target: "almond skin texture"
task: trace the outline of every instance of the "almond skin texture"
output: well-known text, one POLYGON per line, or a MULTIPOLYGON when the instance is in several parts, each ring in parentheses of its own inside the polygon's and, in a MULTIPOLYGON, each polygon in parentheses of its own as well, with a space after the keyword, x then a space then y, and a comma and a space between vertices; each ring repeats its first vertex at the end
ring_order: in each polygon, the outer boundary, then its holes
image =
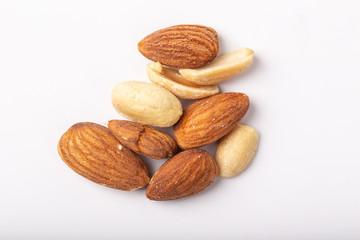
POLYGON ((138 50, 147 58, 153 61, 163 63, 161 64, 179 68, 197 68, 205 65, 215 58, 217 56, 219 49, 219 42, 217 32, 213 29, 205 26, 197 25, 177 25, 156 31, 147 36, 138 43, 138 50))
POLYGON ((178 154, 163 164, 155 173, 150 182, 146 193, 146 197, 151 200, 161 201, 168 200, 173 200, 194 195, 204 190, 212 184, 218 175, 218 168, 215 161, 209 153, 201 149, 191 149, 178 154))
POLYGON ((183 114, 179 121, 174 127, 174 136, 180 148, 185 149, 195 148, 209 144, 219 139, 231 131, 246 113, 249 107, 249 99, 247 95, 243 93, 224 93, 203 99, 192 104, 186 109, 185 109, 183 114))
POLYGON ((122 145, 111 132, 110 130, 103 126, 94 123, 86 122, 74 124, 61 138, 58 144, 58 151, 63 161, 76 172, 86 178, 96 183, 109 187, 122 190, 133 190, 139 188, 145 187, 148 183, 150 179, 147 168, 139 155, 122 145))
POLYGON ((178 148, 175 140, 171 136, 164 132, 156 129, 145 124, 123 120, 110 120, 108 123, 108 127, 119 141, 124 145, 134 151, 142 155, 147 156, 151 158, 158 159, 162 159, 170 157, 174 155, 178 148))

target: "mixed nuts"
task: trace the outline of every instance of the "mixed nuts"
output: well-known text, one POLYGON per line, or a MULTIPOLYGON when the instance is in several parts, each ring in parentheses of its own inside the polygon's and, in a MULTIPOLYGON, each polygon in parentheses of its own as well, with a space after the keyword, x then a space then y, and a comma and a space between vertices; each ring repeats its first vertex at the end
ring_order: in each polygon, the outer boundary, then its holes
POLYGON ((251 65, 255 53, 246 47, 217 58, 219 48, 219 41, 217 33, 214 29, 199 25, 177 25, 157 31, 147 36, 138 43, 138 51, 153 62, 147 65, 146 70, 147 76, 153 84, 135 81, 122 82, 114 87, 111 98, 113 106, 119 114, 131 120, 109 120, 107 127, 88 122, 77 123, 64 133, 58 144, 58 152, 65 163, 77 173, 94 182, 109 187, 128 191, 147 186, 146 197, 151 200, 161 201, 178 199, 199 193, 211 185, 219 175, 223 177, 233 177, 242 172, 249 164, 253 158, 257 149, 259 136, 256 130, 248 126, 238 124, 249 108, 250 103, 247 94, 234 92, 220 93, 217 84, 243 72, 251 65), (147 168, 140 155, 156 159, 169 159, 150 177, 147 168), (219 140, 219 144, 214 158, 207 152, 198 148, 219 140), (182 105, 177 97, 185 99, 200 99, 183 110, 182 105), (174 138, 168 134, 150 126, 163 127, 174 126, 174 138))

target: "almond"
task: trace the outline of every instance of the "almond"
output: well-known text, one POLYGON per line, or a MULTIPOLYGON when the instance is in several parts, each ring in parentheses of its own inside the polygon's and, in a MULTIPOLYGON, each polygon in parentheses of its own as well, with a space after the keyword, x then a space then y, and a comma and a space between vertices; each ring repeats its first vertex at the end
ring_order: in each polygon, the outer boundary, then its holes
POLYGON ((217 32, 213 29, 205 26, 197 25, 177 25, 156 31, 147 36, 138 43, 138 50, 147 58, 153 61, 163 63, 161 64, 179 68, 197 68, 205 65, 215 58, 217 56, 219 49, 219 42, 217 32))
POLYGON ((86 122, 74 124, 61 138, 58 144, 58 151, 63 161, 76 172, 86 178, 96 183, 109 187, 122 190, 133 190, 139 188, 145 187, 148 183, 150 179, 147 168, 141 158, 135 153, 121 144, 111 132, 110 130, 103 126, 94 123, 86 122))
POLYGON ((171 92, 176 96, 180 98, 187 99, 198 99, 203 98, 214 95, 219 93, 219 89, 217 85, 207 86, 198 86, 200 85, 192 86, 186 85, 186 79, 179 74, 177 70, 172 69, 164 67, 158 62, 148 64, 146 69, 147 75, 151 82, 162 87, 163 87, 171 92))
POLYGON ((178 199, 196 194, 204 190, 212 184, 218 175, 218 168, 215 161, 209 153, 201 149, 194 149, 185 151, 178 154, 166 162, 156 171, 149 184, 146 194, 147 199, 161 201, 178 199))
POLYGON ((156 129, 145 124, 123 120, 110 120, 108 123, 108 127, 119 141, 124 145, 134 151, 145 156, 156 159, 162 159, 167 158, 173 156, 177 149, 177 145, 175 140, 171 136, 164 132, 156 129))
POLYGON ((212 62, 207 65, 200 68, 194 69, 180 69, 179 72, 182 76, 192 83, 200 85, 211 85, 216 84, 231 78, 241 73, 251 66, 254 58, 254 51, 243 46, 243 48, 221 56, 215 58, 212 62))
POLYGON ((243 93, 223 93, 200 100, 192 104, 184 110, 184 112, 178 123, 174 127, 174 136, 179 146, 183 149, 188 149, 203 146, 213 142, 219 139, 231 131, 239 121, 243 118, 249 107, 249 100, 247 95, 243 93))
POLYGON ((150 125, 161 127, 169 127, 175 124, 179 119, 182 114, 182 105, 176 96, 164 88, 150 83, 135 81, 128 81, 120 83, 114 87, 111 98, 113 106, 117 112, 128 119, 150 125))
POLYGON ((256 152, 258 144, 259 139, 259 135, 257 131, 253 128, 245 125, 238 124, 232 131, 221 139, 217 148, 215 156, 215 159, 218 165, 221 177, 232 177, 237 175, 244 171, 248 166, 251 162, 256 152))

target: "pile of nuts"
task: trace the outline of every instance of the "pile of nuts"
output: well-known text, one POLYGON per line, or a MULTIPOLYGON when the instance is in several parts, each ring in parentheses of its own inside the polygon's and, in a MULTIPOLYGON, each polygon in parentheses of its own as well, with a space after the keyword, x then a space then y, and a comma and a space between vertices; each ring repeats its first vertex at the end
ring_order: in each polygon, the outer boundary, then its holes
POLYGON ((112 90, 112 103, 117 113, 133 121, 119 120, 110 120, 107 127, 95 123, 85 122, 74 124, 61 138, 58 144, 58 151, 63 161, 77 173, 94 182, 109 187, 124 190, 132 190, 148 186, 146 193, 148 199, 157 201, 178 199, 196 194, 212 185, 217 176, 226 177, 236 176, 248 166, 255 154, 259 137, 257 131, 251 127, 239 124, 249 107, 249 99, 246 94, 232 92, 219 94, 219 89, 216 84, 240 74, 251 65, 255 54, 252 50, 245 48, 217 57, 219 49, 219 42, 217 32, 211 28, 199 25, 177 25, 154 32, 138 43, 138 50, 147 58, 155 62, 146 65, 147 78, 154 84, 134 81, 122 82, 112 90), (169 159, 150 177, 147 168, 140 156, 142 155, 155 159, 169 159), (217 141, 219 142, 214 159, 207 151, 198 148, 217 141), (168 134, 150 126, 167 127, 173 126, 175 139, 168 134), (200 99, 183 110, 182 105, 177 97, 185 99, 200 99))

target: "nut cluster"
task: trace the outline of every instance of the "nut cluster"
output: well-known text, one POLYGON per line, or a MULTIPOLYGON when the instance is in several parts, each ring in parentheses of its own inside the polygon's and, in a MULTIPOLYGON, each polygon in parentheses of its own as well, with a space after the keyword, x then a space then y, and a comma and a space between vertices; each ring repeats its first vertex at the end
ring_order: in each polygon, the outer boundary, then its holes
POLYGON ((94 182, 105 186, 122 190, 132 190, 148 186, 146 193, 148 199, 157 201, 178 199, 196 194, 213 184, 217 176, 232 177, 242 172, 250 163, 256 152, 259 138, 257 131, 251 127, 239 124, 249 108, 249 99, 246 94, 233 92, 219 93, 219 88, 216 84, 238 75, 250 66, 254 57, 254 52, 246 47, 218 57, 219 43, 217 32, 211 28, 199 25, 177 25, 153 32, 138 43, 138 51, 153 62, 146 66, 147 76, 153 84, 135 81, 123 82, 115 86, 112 92, 112 105, 118 113, 132 121, 122 120, 111 120, 106 127, 94 123, 86 122, 75 124, 62 136, 58 144, 58 152, 65 163, 77 173, 94 182), (169 159, 150 177, 147 168, 140 155, 156 159, 169 159), (219 142, 214 159, 207 151, 198 148, 219 140, 219 142), (150 126, 165 127, 173 126, 175 139, 168 134, 150 126), (200 99, 183 110, 182 105, 178 98, 187 99, 200 99))

